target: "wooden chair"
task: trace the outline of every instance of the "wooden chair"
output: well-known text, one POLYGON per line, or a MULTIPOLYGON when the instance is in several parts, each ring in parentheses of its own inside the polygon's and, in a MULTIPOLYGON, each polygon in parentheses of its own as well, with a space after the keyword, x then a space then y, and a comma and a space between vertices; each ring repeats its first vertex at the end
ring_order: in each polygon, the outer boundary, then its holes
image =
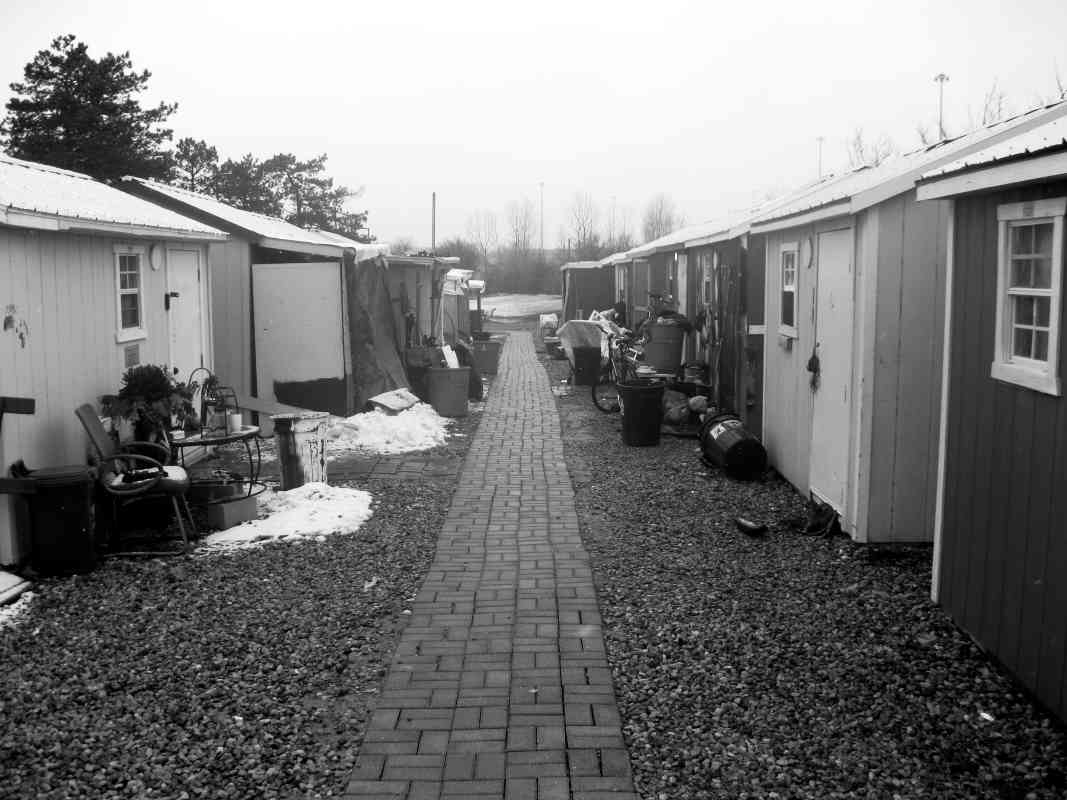
MULTIPOLYGON (((97 482, 112 499, 112 523, 116 524, 119 510, 124 506, 141 499, 165 497, 170 499, 184 543, 180 553, 189 553, 190 541, 182 515, 183 509, 192 533, 196 536, 196 527, 186 497, 191 482, 184 468, 165 464, 171 458, 168 449, 161 444, 149 442, 132 442, 119 449, 105 430, 94 408, 88 404, 83 404, 75 412, 87 434, 93 451, 91 460, 98 471, 97 482), (154 457, 146 452, 156 453, 154 457)), ((156 552, 137 552, 122 555, 161 555, 156 552)))

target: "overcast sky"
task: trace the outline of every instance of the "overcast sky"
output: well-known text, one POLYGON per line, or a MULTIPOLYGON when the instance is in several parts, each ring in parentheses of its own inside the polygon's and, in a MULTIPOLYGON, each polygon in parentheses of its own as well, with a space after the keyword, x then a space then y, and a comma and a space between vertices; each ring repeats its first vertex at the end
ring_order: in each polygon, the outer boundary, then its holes
POLYGON ((537 205, 543 181, 545 245, 556 246, 574 192, 589 191, 605 218, 612 203, 638 233, 642 208, 656 191, 669 193, 691 223, 706 220, 816 177, 818 137, 822 135, 824 172, 846 167, 846 139, 859 126, 872 138, 885 134, 907 150, 918 144, 916 124, 936 128, 937 88, 932 76, 945 71, 945 118, 950 133, 963 129, 996 79, 1015 112, 1054 95, 1056 65, 1067 82, 1067 2, 1056 0, 883 1, 641 2, 397 2, 393 3, 149 2, 0 0, 0 102, 34 54, 63 32, 87 41, 92 55, 129 50, 135 67, 152 71, 148 101, 177 101, 181 106, 170 122, 176 135, 206 139, 225 157, 292 152, 301 158, 327 152, 329 173, 346 186, 366 188, 353 207, 369 209, 372 231, 385 242, 404 235, 429 245, 431 192, 438 192, 437 240, 465 233, 471 211, 497 211, 503 235, 505 207, 525 195, 537 205))

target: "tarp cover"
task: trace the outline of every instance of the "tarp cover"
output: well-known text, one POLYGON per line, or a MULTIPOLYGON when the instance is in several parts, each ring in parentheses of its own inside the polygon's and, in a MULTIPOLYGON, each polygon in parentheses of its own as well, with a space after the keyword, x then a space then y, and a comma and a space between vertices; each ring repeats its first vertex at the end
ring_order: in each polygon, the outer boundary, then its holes
POLYGON ((372 397, 400 388, 409 388, 395 335, 392 302, 385 280, 385 267, 378 259, 349 266, 347 270, 354 385, 354 407, 361 410, 372 397))

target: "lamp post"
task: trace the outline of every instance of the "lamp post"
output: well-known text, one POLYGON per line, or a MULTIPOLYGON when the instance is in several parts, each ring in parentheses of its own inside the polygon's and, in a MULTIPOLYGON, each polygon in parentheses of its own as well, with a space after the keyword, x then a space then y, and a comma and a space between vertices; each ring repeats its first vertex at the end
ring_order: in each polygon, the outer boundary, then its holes
POLYGON ((545 262, 543 213, 544 212, 543 195, 544 182, 542 180, 539 184, 540 214, 539 228, 540 232, 540 258, 542 266, 543 266, 545 262))
POLYGON ((946 73, 940 73, 933 78, 939 85, 939 110, 938 115, 939 135, 941 141, 946 138, 945 130, 943 126, 943 91, 944 83, 950 80, 946 73))

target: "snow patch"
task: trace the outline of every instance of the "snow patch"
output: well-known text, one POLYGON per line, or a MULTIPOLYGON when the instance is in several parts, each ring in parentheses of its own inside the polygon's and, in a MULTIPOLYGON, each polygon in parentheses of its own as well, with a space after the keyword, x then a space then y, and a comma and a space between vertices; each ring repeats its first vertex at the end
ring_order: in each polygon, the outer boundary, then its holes
POLYGON ((356 532, 372 515, 372 495, 362 490, 332 486, 322 483, 309 483, 289 491, 265 492, 259 496, 259 518, 207 536, 203 544, 209 548, 227 549, 257 546, 272 541, 289 541, 306 538, 321 538, 331 534, 356 532))
POLYGON ((447 427, 451 421, 438 415, 432 407, 425 403, 419 403, 397 414, 389 414, 379 409, 354 415, 350 417, 333 419, 327 433, 327 447, 329 453, 361 451, 383 454, 395 454, 429 449, 445 444, 448 437, 447 427))
POLYGON ((29 608, 36 594, 31 591, 24 592, 15 602, 0 607, 0 629, 11 627, 15 627, 23 621, 22 617, 29 608))

